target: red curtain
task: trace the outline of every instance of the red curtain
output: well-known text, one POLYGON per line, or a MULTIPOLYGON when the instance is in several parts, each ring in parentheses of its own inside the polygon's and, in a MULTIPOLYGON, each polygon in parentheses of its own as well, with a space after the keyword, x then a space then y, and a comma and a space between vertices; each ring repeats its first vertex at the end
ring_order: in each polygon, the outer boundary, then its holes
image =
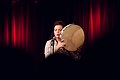
POLYGON ((4 23, 5 24, 4 28, 5 26, 4 31, 4 44, 7 46, 9 46, 10 43, 9 40, 10 39, 9 32, 10 34, 9 29, 8 20, 8 16, 6 16, 4 23))
MULTIPOLYGON (((45 35, 49 35, 44 31, 50 31, 48 28, 49 22, 52 22, 52 19, 51 21, 46 20, 49 18, 51 19, 51 14, 53 17, 57 13, 53 12, 52 14, 43 13, 45 12, 43 8, 41 8, 45 6, 44 4, 42 5, 42 2, 40 3, 33 0, 33 2, 28 1, 24 2, 24 0, 12 0, 9 5, 9 7, 7 2, 4 4, 6 5, 1 7, 5 7, 4 12, 2 15, 3 16, 0 20, 2 21, 3 19, 3 22, 1 22, 0 33, 0 47, 4 42, 4 46, 11 46, 25 49, 29 49, 29 51, 35 51, 35 46, 36 48, 37 46, 36 50, 37 48, 39 53, 40 50, 38 49, 41 48, 41 52, 43 52, 45 43, 45 35), (46 21, 48 21, 48 22, 47 26, 44 25, 46 24, 46 21), (40 19, 41 21, 41 22, 39 21, 40 19), (44 26, 45 26, 46 27, 41 27, 44 26), (37 43, 38 41, 39 43, 39 44, 37 43), (41 4, 42 6, 40 6, 41 4), (30 10, 31 8, 31 12, 30 10)), ((102 1, 100 0, 78 0, 78 3, 77 1, 73 1, 76 3, 73 3, 73 10, 71 14, 74 14, 70 17, 73 18, 74 16, 74 23, 79 24, 83 29, 85 33, 85 39, 88 44, 93 44, 94 41, 98 40, 114 30, 114 17, 115 13, 114 8, 115 10, 115 5, 114 1, 109 2, 109 0, 102 1)), ((65 14, 65 16, 67 16, 66 14, 69 14, 68 12, 64 11, 66 12, 65 14)), ((69 18, 65 17, 67 18, 66 21, 70 19, 68 15, 68 17, 69 18)), ((0 14, 1 16, 1 12, 0 14)))
POLYGON ((25 8, 21 5, 17 4, 17 2, 13 0, 13 1, 10 2, 9 6, 6 6, 8 2, 4 3, 6 5, 2 7, 5 7, 4 13, 0 15, 4 16, 2 18, 3 22, 1 27, 0 30, 0 46, 10 47, 8 46, 18 48, 25 49, 25 50, 30 52, 33 51, 33 45, 32 47, 33 43, 31 38, 33 37, 29 34, 31 34, 30 31, 31 33, 30 24, 30 18, 29 9, 27 5, 26 7, 28 8, 25 8), (11 8, 8 8, 9 7, 11 8))
POLYGON ((74 16, 75 20, 74 18, 76 24, 79 24, 83 29, 85 33, 85 34, 88 44, 92 44, 96 41, 108 34, 112 32, 113 30, 114 32, 114 13, 115 15, 114 7, 115 5, 113 1, 112 2, 105 0, 107 1, 95 0, 91 0, 87 1, 76 2, 77 4, 75 5, 74 16))

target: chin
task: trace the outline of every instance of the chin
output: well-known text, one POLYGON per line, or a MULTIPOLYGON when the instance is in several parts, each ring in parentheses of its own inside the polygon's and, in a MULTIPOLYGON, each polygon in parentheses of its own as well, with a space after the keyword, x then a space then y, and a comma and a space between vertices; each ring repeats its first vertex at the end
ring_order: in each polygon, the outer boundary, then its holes
POLYGON ((57 38, 61 36, 56 36, 56 38, 57 38))

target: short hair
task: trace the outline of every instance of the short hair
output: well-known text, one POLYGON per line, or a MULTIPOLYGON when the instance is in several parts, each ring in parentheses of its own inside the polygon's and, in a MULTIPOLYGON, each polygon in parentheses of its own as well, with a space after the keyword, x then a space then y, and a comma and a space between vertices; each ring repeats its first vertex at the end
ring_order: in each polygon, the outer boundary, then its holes
MULTIPOLYGON (((65 25, 63 21, 57 20, 56 22, 55 20, 53 27, 52 28, 54 29, 55 25, 62 25, 63 29, 65 26, 65 25)), ((53 38, 54 34, 54 31, 51 33, 51 35, 49 39, 53 38)))
POLYGON ((65 25, 63 21, 55 21, 54 23, 54 27, 56 25, 62 25, 64 28, 65 25))

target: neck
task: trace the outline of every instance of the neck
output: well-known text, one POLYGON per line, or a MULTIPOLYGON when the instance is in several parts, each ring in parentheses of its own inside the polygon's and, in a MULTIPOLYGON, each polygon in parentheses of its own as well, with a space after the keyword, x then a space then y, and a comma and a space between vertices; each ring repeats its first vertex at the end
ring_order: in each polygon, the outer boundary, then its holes
POLYGON ((56 37, 56 41, 58 42, 62 40, 61 39, 60 37, 56 37))

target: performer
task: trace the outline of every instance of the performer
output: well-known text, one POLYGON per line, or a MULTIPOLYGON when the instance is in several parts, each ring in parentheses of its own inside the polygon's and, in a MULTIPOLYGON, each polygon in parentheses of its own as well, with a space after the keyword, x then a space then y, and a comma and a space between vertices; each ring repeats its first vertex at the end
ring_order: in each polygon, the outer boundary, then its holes
MULTIPOLYGON (((52 39, 48 40, 46 43, 44 51, 45 57, 46 58, 51 55, 57 53, 55 54, 60 53, 62 54, 70 57, 75 60, 81 59, 80 58, 80 53, 79 55, 80 51, 80 48, 78 48, 78 49, 74 51, 70 51, 64 48, 66 45, 65 41, 63 40, 65 39, 61 39, 61 32, 65 25, 64 25, 63 21, 56 21, 54 24, 54 37, 53 35, 52 39)), ((75 39, 75 40, 79 40, 80 37, 78 37, 79 35, 78 33, 77 36, 75 39)), ((73 48, 76 48, 72 46, 74 45, 69 46, 73 48)), ((75 32, 71 33, 71 34, 75 34, 73 33, 75 32)), ((71 36, 69 37, 73 37, 75 36, 71 36)), ((72 43, 68 43, 66 44, 70 44, 72 43)), ((78 25, 77 28, 79 29, 78 25)))
POLYGON ((53 38, 47 41, 45 46, 44 55, 45 53, 45 58, 46 58, 50 55, 56 53, 54 52, 58 51, 58 49, 62 48, 65 44, 66 43, 62 42, 64 40, 61 40, 60 36, 62 28, 63 30, 64 25, 63 21, 56 21, 54 24, 54 34, 53 38))

